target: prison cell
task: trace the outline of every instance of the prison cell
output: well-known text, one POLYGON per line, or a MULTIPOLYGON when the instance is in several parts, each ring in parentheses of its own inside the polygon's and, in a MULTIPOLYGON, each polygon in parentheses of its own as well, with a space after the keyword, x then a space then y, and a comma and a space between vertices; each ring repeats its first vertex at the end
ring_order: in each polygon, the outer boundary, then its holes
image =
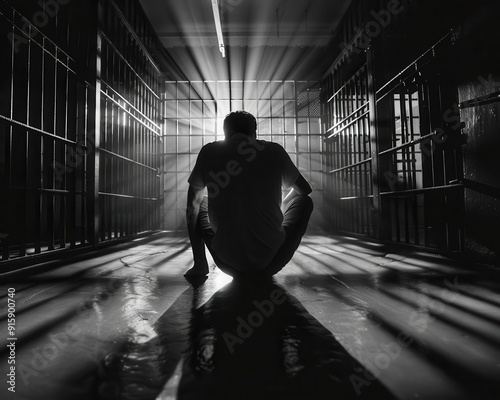
MULTIPOLYGON (((463 187, 456 183, 462 171, 461 156, 461 124, 457 115, 456 95, 442 78, 446 73, 446 66, 442 64, 443 54, 448 54, 452 41, 450 32, 394 75, 389 75, 395 66, 384 65, 387 50, 382 43, 382 38, 390 38, 390 32, 379 38, 373 38, 369 45, 361 44, 360 32, 346 28, 343 34, 347 44, 321 82, 326 89, 323 99, 323 114, 328 172, 327 197, 332 206, 329 215, 331 227, 337 232, 368 236, 388 242, 459 252, 463 250, 464 238, 463 187)), ((346 16, 347 22, 360 23, 366 16, 366 6, 360 3, 346 16)))
MULTIPOLYGON (((320 399, 500 399, 499 365, 500 288, 496 266, 500 266, 500 135, 500 2, 496 0, 285 0, 0 0, 0 290, 0 319, 8 325, 8 365, 7 384, 25 399, 235 399, 239 398, 320 399), (283 244, 277 242, 279 209, 258 210, 257 224, 232 209, 232 225, 213 208, 209 214, 220 220, 211 247, 205 220, 193 230, 186 231, 188 178, 203 145, 224 139, 223 122, 227 113, 241 108, 257 116, 257 138, 281 144, 313 189, 314 214, 308 221, 310 200, 303 196, 285 206, 283 244), (279 258, 283 268, 272 278, 266 275, 279 258), (276 252, 270 265, 256 253, 276 252), (224 241, 232 231, 235 240, 224 241)), ((262 175, 275 161, 251 170, 252 187, 230 186, 231 198, 271 201, 254 193, 268 186, 262 175)), ((299 193, 308 186, 297 178, 299 193)))
POLYGON ((438 76, 443 68, 440 64, 440 57, 451 44, 447 35, 401 72, 396 79, 392 79, 377 91, 377 118, 395 121, 380 132, 379 139, 381 143, 379 155, 380 163, 382 211, 384 218, 388 217, 386 208, 391 210, 390 226, 385 233, 390 240, 420 246, 437 248, 449 251, 461 251, 463 247, 463 187, 453 184, 460 176, 462 170, 460 134, 461 125, 454 111, 455 98, 444 83, 440 83, 438 76))
POLYGON ((3 80, 2 91, 9 94, 0 100, 0 146, 2 177, 2 220, 0 225, 3 260, 128 236, 157 227, 159 211, 159 178, 156 153, 160 139, 160 118, 161 73, 149 53, 158 44, 152 41, 151 27, 145 16, 140 14, 135 2, 101 2, 92 6, 75 2, 60 5, 57 13, 52 18, 44 0, 30 8, 20 4, 15 7, 5 0, 0 1, 0 15, 4 44, 9 39, 1 64, 3 80), (29 15, 40 15, 45 12, 44 25, 28 19, 29 15))
POLYGON ((139 13, 136 2, 127 2, 122 6, 128 14, 128 19, 114 2, 106 3, 102 6, 102 28, 99 33, 101 37, 101 77, 100 81, 101 109, 99 177, 100 235, 101 240, 127 236, 159 227, 159 189, 160 179, 157 155, 161 138, 161 110, 162 74, 158 65, 152 58, 146 46, 152 44, 144 41, 153 36, 145 18, 139 13))
POLYGON ((89 146, 88 140, 86 103, 92 89, 79 75, 76 55, 78 26, 68 23, 74 18, 69 9, 62 9, 58 16, 59 24, 52 20, 40 30, 6 2, 1 1, 2 34, 10 38, 9 48, 4 48, 4 59, 1 63, 3 80, 2 90, 6 95, 1 99, 0 122, 2 169, 2 192, 7 194, 2 197, 2 207, 3 259, 84 243, 86 239, 86 194, 84 153, 89 146))

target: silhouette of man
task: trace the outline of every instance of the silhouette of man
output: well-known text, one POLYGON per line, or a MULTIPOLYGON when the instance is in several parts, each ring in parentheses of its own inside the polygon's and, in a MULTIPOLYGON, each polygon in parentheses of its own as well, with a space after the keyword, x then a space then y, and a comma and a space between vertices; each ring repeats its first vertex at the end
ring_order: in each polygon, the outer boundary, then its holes
POLYGON ((290 261, 306 230, 314 206, 310 197, 311 187, 293 163, 283 147, 276 143, 256 139, 257 124, 254 115, 244 111, 236 111, 227 115, 224 121, 225 140, 209 143, 201 149, 194 168, 188 180, 189 184, 187 203, 187 224, 195 265, 184 274, 187 279, 205 277, 209 272, 205 251, 205 244, 218 267, 224 272, 236 278, 256 276, 270 276, 278 272, 290 261), (282 201, 282 188, 292 189, 282 201))

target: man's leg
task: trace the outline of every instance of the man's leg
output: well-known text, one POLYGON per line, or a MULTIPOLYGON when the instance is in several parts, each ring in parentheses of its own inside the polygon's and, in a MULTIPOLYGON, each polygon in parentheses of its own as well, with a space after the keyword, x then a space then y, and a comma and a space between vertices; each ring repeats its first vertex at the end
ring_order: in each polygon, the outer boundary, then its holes
POLYGON ((290 200, 285 209, 283 223, 282 225, 286 233, 286 237, 285 241, 280 248, 273 259, 264 271, 266 275, 273 275, 280 271, 291 259, 297 249, 306 230, 312 212, 314 207, 312 200, 309 195, 299 195, 290 200))
POLYGON ((205 244, 216 264, 223 272, 231 276, 236 277, 240 275, 240 272, 229 266, 224 264, 219 258, 212 248, 212 240, 215 234, 210 223, 208 213, 208 200, 206 196, 201 203, 200 208, 196 229, 200 229, 205 244))

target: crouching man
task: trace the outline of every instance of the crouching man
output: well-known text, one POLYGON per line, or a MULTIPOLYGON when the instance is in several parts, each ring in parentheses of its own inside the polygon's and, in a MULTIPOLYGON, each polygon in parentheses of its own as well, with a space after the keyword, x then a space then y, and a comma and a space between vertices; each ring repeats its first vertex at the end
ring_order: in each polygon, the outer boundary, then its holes
POLYGON ((188 180, 189 184, 187 204, 187 224, 195 265, 184 274, 187 279, 206 277, 209 271, 205 251, 205 244, 218 267, 224 272, 236 278, 271 276, 281 270, 290 260, 298 247, 307 227, 314 206, 310 197, 312 189, 280 144, 256 139, 256 118, 246 111, 236 111, 227 115, 224 121, 225 140, 209 143, 201 149, 194 168, 188 180), (282 188, 292 189, 282 201, 282 188))

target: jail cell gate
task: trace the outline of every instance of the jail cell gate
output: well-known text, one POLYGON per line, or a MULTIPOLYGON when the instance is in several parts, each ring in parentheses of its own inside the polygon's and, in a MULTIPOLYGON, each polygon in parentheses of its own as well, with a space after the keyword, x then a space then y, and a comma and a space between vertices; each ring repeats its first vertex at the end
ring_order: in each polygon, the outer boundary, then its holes
POLYGON ((373 54, 368 50, 359 62, 359 68, 347 78, 341 63, 326 76, 323 83, 327 93, 323 97, 323 106, 327 164, 328 168, 327 198, 331 205, 330 226, 336 232, 374 237, 383 241, 454 252, 463 252, 464 240, 463 224, 464 212, 463 186, 458 183, 462 175, 461 148, 462 144, 461 125, 456 110, 456 94, 440 80, 439 47, 432 47, 390 80, 375 85, 376 67, 373 54))
POLYGON ((157 225, 160 183, 158 173, 156 152, 160 141, 160 96, 163 79, 150 54, 161 54, 155 48, 154 31, 137 3, 124 0, 70 2, 59 6, 56 14, 42 27, 32 18, 46 10, 46 1, 11 2, 0 0, 0 39, 5 50, 0 61, 1 83, 0 116, 0 235, 2 258, 11 268, 14 263, 44 256, 50 257, 51 251, 93 245, 116 238, 129 237, 141 232, 154 230, 157 225))

